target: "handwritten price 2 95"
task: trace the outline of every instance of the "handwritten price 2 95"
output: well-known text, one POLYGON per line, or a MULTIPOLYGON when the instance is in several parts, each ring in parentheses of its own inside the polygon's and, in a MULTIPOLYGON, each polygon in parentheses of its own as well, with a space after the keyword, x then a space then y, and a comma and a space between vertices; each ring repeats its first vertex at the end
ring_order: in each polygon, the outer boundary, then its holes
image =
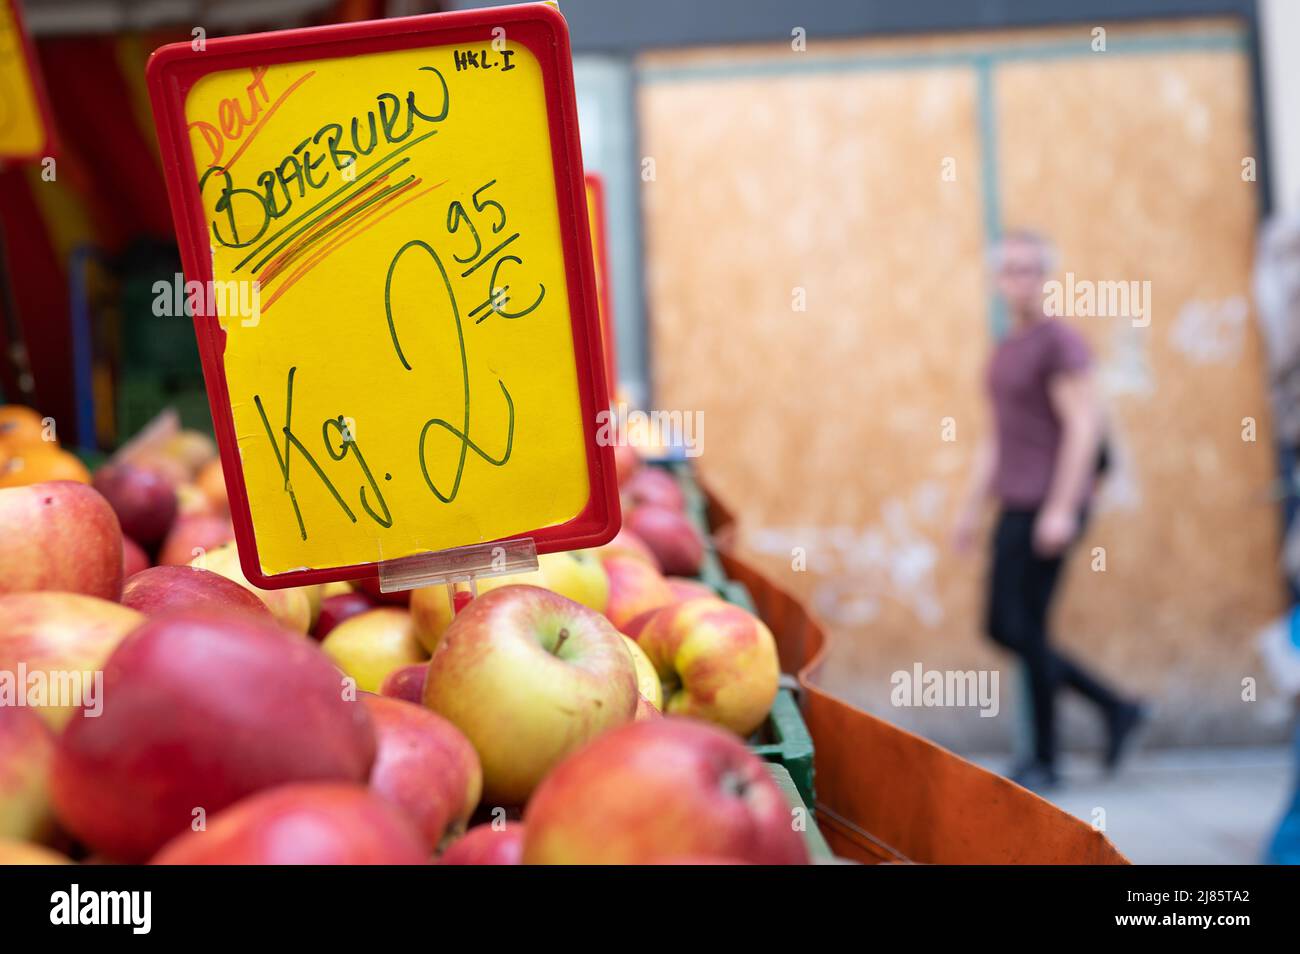
MULTIPOLYGON (((384 311, 394 356, 403 373, 417 373, 402 347, 399 326, 403 323, 393 312, 393 290, 399 265, 410 256, 427 258, 446 292, 445 312, 441 302, 431 302, 427 324, 449 315, 456 334, 463 405, 459 419, 455 421, 433 416, 424 422, 412 446, 423 478, 432 494, 444 504, 451 504, 459 493, 470 452, 492 467, 503 467, 511 460, 517 410, 506 383, 498 378, 507 423, 504 447, 495 455, 475 442, 471 433, 472 396, 464 322, 449 270, 435 247, 422 239, 412 239, 397 249, 389 265, 384 289, 384 311), (427 444, 431 431, 448 433, 456 440, 457 460, 449 486, 438 484, 431 471, 427 444)), ((499 285, 505 265, 524 266, 524 261, 511 247, 522 237, 518 230, 499 240, 509 221, 503 204, 484 196, 497 182, 491 179, 470 195, 470 209, 457 199, 447 207, 446 234, 469 239, 463 256, 453 251, 450 258, 460 267, 459 278, 466 281, 477 273, 485 277, 486 298, 467 313, 478 325, 494 316, 504 320, 517 320, 534 313, 546 297, 546 287, 540 283, 526 305, 513 310, 509 284, 499 285)), ((302 540, 309 534, 290 473, 295 457, 300 457, 350 521, 357 523, 358 515, 317 458, 293 429, 292 413, 296 367, 288 369, 283 421, 277 437, 260 394, 252 397, 284 480, 284 491, 294 511, 302 540)), ((362 480, 354 496, 360 510, 382 528, 391 528, 395 522, 378 481, 361 448, 351 418, 342 413, 321 423, 320 436, 329 460, 337 464, 352 458, 362 480)), ((391 469, 383 473, 383 482, 392 481, 391 469)))

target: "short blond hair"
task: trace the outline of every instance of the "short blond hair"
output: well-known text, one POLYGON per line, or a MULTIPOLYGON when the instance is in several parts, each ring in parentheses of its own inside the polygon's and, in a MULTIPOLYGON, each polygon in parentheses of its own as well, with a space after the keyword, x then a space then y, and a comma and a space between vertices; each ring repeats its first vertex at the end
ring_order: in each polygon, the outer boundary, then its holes
POLYGON ((995 240, 988 253, 988 266, 995 271, 1001 268, 1004 258, 1005 247, 1010 244, 1024 244, 1034 246, 1038 251, 1043 274, 1049 274, 1055 270, 1058 260, 1058 254, 1055 244, 1042 233, 1026 228, 1005 231, 995 240))

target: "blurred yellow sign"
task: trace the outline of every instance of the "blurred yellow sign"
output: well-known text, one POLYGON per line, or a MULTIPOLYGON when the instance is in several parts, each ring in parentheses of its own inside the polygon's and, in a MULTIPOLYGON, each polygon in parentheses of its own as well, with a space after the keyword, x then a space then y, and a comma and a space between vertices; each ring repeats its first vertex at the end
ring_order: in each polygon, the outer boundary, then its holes
POLYGON ((48 141, 46 120, 37 91, 38 80, 33 77, 28 44, 12 0, 0 0, 0 158, 37 158, 48 141))

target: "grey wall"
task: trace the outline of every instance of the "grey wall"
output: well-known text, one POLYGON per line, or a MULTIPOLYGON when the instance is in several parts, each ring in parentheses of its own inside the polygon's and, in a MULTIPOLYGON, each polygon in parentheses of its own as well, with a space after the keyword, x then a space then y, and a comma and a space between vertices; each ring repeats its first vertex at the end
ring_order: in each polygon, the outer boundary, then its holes
POLYGON ((628 57, 617 56, 581 55, 575 57, 575 79, 584 165, 587 170, 600 173, 605 182, 608 250, 620 378, 632 401, 639 404, 650 399, 643 301, 639 203, 640 187, 636 139, 633 77, 628 57))
MULTIPOLYGON (((788 39, 793 26, 804 27, 810 39, 820 36, 856 36, 872 34, 1051 25, 1055 23, 1230 14, 1254 17, 1255 0, 560 0, 559 6, 569 24, 574 52, 631 52, 642 49, 713 43, 759 42, 788 39)), ((448 7, 461 9, 503 5, 511 0, 450 0, 448 7)))

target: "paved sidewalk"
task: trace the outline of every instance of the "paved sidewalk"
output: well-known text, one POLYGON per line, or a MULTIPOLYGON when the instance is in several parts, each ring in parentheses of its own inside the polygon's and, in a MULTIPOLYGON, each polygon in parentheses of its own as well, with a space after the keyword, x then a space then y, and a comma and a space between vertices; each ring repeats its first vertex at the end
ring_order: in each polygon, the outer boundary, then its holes
MULTIPOLYGON (((1277 821, 1295 773, 1290 747, 1229 749, 1181 749, 1134 753, 1117 776, 1107 779, 1096 766, 1095 758, 1066 757, 1063 786, 1048 796, 1056 805, 1091 824, 1103 814, 1106 835, 1134 864, 1251 864, 1259 861, 1264 844, 1277 821)), ((967 756, 977 763, 996 772, 1006 770, 1006 756, 967 756)))

